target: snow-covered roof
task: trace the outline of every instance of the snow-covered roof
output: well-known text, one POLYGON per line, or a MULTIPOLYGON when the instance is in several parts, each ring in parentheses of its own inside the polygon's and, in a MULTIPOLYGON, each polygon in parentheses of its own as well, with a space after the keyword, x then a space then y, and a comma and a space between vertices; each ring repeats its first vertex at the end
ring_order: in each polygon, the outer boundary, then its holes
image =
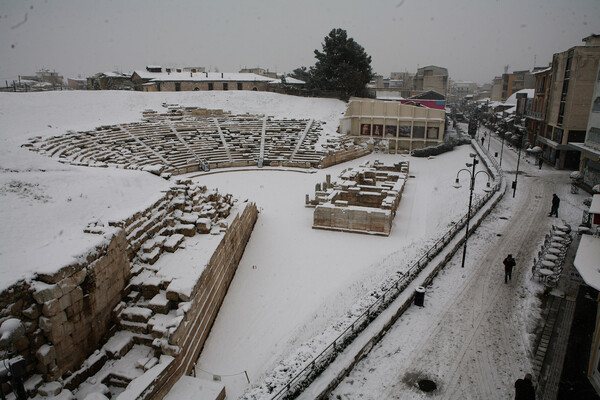
POLYGON ((600 238, 592 235, 582 235, 581 239, 574 262, 574 265, 585 282, 588 285, 599 291, 600 289, 600 238))
POLYGON ((286 76, 285 79, 286 83, 289 84, 305 84, 305 82, 303 81, 292 77, 286 76))
POLYGON ((535 89, 522 89, 512 94, 505 102, 506 105, 516 105, 517 103, 517 94, 521 93, 525 93, 527 96, 527 98, 532 98, 534 97, 535 89))
POLYGON ((550 66, 544 69, 532 72, 533 75, 540 74, 540 73, 544 73, 551 70, 553 68, 550 66))
POLYGON ((183 72, 149 72, 145 70, 137 70, 133 72, 143 79, 147 79, 153 81, 235 81, 258 82, 270 82, 274 79, 252 73, 232 73, 210 72, 193 72, 187 71, 183 72))

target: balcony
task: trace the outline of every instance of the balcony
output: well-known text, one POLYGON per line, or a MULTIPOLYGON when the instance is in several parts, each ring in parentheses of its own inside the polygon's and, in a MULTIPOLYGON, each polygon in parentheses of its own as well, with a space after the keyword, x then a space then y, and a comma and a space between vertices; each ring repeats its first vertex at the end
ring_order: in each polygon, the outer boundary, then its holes
POLYGON ((525 110, 525 115, 527 118, 539 121, 544 121, 545 119, 545 113, 527 110, 526 112, 525 110))

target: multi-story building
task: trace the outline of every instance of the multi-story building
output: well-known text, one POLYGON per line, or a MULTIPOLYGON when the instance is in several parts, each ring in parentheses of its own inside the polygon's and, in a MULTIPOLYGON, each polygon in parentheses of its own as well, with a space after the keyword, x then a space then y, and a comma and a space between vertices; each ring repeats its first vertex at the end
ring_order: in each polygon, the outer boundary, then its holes
POLYGON ((505 101, 514 93, 520 90, 525 89, 530 89, 534 88, 535 83, 535 79, 530 71, 526 70, 521 71, 515 71, 511 74, 506 73, 502 75, 502 79, 501 96, 500 101, 505 101))
POLYGON ((458 82, 453 82, 452 87, 451 101, 456 102, 460 101, 466 97, 476 94, 478 91, 478 85, 474 82, 470 82, 456 81, 458 82))
POLYGON ((581 153, 580 170, 583 174, 583 183, 589 187, 593 187, 600 184, 600 62, 599 64, 594 85, 594 90, 591 103, 585 140, 583 144, 576 143, 572 144, 580 149, 581 153))
POLYGON ((545 132, 537 136, 537 144, 544 148, 544 157, 559 168, 576 169, 580 168, 581 146, 585 140, 588 123, 600 57, 600 35, 592 35, 583 39, 586 45, 573 47, 566 51, 554 54, 552 62, 552 67, 547 108, 545 121, 547 125, 545 132))
POLYGON ((501 102, 502 100, 502 76, 495 76, 492 82, 492 85, 490 97, 491 101, 497 102, 501 102))
POLYGON ((446 97, 447 97, 448 87, 448 71, 446 68, 430 65, 432 66, 423 67, 418 69, 413 82, 413 87, 416 92, 414 95, 419 94, 419 92, 435 91, 446 97))
POLYGON ((552 68, 549 65, 549 67, 536 71, 532 74, 535 78, 535 89, 533 99, 531 106, 526 109, 525 113, 528 136, 528 141, 531 143, 536 143, 538 136, 545 137, 546 127, 546 110, 548 102, 552 68))

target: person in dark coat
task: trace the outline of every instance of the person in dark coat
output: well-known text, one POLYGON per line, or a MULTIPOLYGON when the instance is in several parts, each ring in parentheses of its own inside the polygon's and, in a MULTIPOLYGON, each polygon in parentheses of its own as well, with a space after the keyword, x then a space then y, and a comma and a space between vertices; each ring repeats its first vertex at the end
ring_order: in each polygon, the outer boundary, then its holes
POLYGON ((503 263, 505 267, 505 283, 507 283, 511 279, 513 267, 517 264, 515 260, 512 256, 512 254, 510 254, 504 259, 503 263))
POLYGON ((560 201, 559 197, 555 194, 553 194, 551 211, 550 212, 548 216, 552 216, 553 215, 556 217, 558 217, 558 210, 560 202, 560 201))
POLYGON ((539 169, 542 169, 543 161, 543 159, 540 155, 538 162, 539 169))
POLYGON ((532 378, 531 374, 526 374, 524 379, 518 379, 515 383, 515 400, 535 400, 535 390, 532 383, 532 378))

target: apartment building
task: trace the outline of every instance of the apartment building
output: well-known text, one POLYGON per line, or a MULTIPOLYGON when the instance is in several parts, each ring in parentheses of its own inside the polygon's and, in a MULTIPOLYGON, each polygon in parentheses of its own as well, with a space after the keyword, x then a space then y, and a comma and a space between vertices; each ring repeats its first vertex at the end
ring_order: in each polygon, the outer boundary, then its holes
POLYGON ((588 124, 595 85, 597 79, 600 56, 600 35, 592 35, 583 39, 586 45, 573 47, 566 51, 554 54, 552 62, 551 78, 549 86, 545 121, 547 125, 545 131, 540 133, 536 138, 536 144, 541 146, 544 150, 544 158, 552 163, 558 168, 572 169, 576 170, 580 168, 581 154, 581 144, 585 143, 588 124))

